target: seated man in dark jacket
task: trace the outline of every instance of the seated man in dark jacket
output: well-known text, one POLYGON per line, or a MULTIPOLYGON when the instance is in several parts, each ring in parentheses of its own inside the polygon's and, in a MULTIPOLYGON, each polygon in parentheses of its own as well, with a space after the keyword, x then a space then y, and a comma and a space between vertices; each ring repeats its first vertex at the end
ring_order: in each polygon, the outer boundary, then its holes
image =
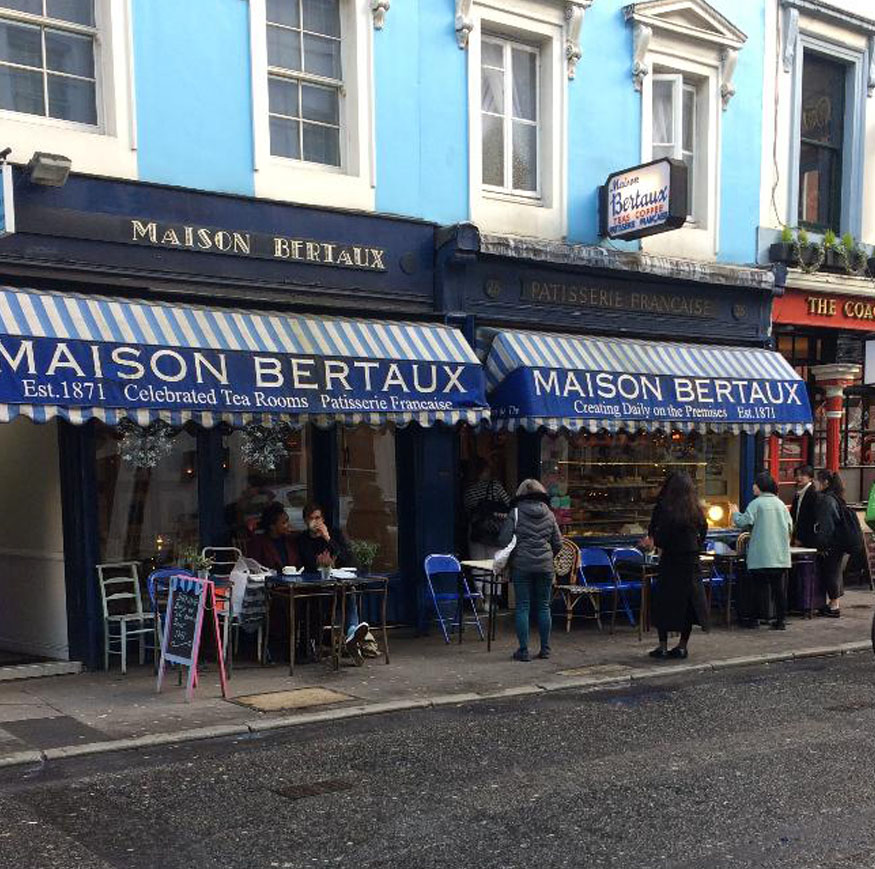
MULTIPOLYGON (((326 552, 330 555, 335 567, 352 566, 353 562, 343 535, 337 530, 328 528, 321 505, 314 503, 307 503, 303 509, 303 517, 307 527, 299 536, 297 542, 298 556, 305 572, 316 572, 319 566, 318 557, 326 552)), ((356 594, 352 594, 347 597, 346 643, 357 662, 360 654, 359 647, 369 630, 369 625, 365 622, 359 622, 356 594)))

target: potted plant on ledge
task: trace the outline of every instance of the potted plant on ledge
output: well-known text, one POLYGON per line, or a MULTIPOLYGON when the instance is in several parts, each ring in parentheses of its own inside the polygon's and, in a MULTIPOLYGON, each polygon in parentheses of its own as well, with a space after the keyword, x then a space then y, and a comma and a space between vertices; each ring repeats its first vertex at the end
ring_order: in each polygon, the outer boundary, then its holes
POLYGON ((195 547, 191 546, 182 549, 180 552, 180 558, 182 565, 193 572, 201 579, 209 579, 209 575, 215 560, 209 557, 204 557, 195 547))
POLYGON ((867 259, 865 251, 860 248, 850 233, 845 233, 842 237, 840 246, 838 247, 839 259, 843 269, 847 274, 862 275, 866 272, 867 266, 867 259))
POLYGON ((797 267, 806 272, 815 272, 822 266, 825 256, 825 250, 823 245, 810 241, 808 233, 804 228, 799 228, 794 238, 793 230, 788 226, 783 226, 781 233, 781 240, 769 246, 769 261, 783 263, 791 267, 797 267))

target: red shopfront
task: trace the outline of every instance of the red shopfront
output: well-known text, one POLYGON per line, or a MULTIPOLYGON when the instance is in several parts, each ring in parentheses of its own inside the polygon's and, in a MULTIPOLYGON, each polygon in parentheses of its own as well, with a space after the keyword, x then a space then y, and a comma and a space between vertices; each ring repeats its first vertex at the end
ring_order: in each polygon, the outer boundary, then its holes
POLYGON ((792 468, 805 463, 841 471, 851 501, 863 501, 875 477, 875 388, 863 385, 863 362, 865 341, 875 334, 875 299, 867 280, 854 294, 791 288, 773 301, 773 327, 777 348, 807 382, 814 416, 814 430, 812 436, 771 438, 767 450, 768 465, 779 480, 782 496, 788 501, 792 496, 792 468))

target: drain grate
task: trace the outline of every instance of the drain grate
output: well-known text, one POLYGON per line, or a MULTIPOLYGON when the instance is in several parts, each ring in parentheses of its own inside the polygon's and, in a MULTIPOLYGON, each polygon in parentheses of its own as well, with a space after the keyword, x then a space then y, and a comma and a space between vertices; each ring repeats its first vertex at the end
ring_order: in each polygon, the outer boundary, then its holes
POLYGON ((351 781, 340 779, 331 779, 315 782, 295 784, 280 788, 273 789, 273 793, 290 800, 296 800, 351 790, 354 786, 351 781))

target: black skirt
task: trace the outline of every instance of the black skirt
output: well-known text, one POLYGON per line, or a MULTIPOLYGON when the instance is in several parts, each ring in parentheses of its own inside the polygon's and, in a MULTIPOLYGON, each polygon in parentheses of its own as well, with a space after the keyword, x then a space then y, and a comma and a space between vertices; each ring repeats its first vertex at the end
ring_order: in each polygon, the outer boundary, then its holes
POLYGON ((686 625, 688 614, 693 618, 693 623, 701 626, 704 630, 708 630, 709 623, 707 602, 701 576, 699 552, 674 553, 665 551, 661 554, 657 578, 653 589, 651 615, 653 623, 658 630, 669 631, 682 631, 686 625))

